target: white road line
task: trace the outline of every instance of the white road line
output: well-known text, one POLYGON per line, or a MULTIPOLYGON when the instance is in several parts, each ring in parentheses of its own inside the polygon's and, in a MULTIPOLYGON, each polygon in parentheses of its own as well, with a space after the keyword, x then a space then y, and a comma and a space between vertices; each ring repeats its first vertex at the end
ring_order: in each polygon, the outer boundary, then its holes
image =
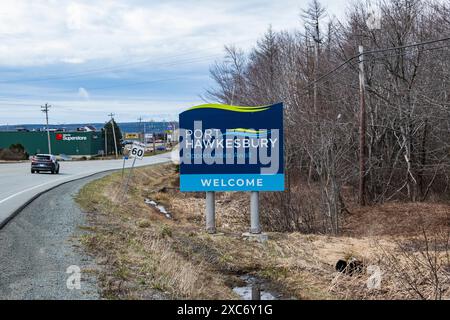
MULTIPOLYGON (((68 178, 64 177, 62 178, 61 178, 44 183, 27 189, 23 190, 12 195, 8 197, 1 200, 0 199, 0 204, 1 204, 17 196, 30 191, 44 186, 49 184, 57 182, 68 178)), ((72 177, 76 177, 78 176, 74 176, 72 177)), ((69 179, 68 181, 70 181, 69 179)))
MULTIPOLYGON (((94 174, 112 170, 118 170, 118 168, 114 167, 110 168, 104 168, 103 170, 90 172, 86 172, 81 174, 77 174, 73 176, 69 177, 65 177, 50 181, 21 191, 9 196, 8 197, 1 200, 0 199, 0 204, 5 203, 5 202, 14 198, 20 195, 49 184, 55 183, 59 181, 67 179, 67 181, 70 181, 75 180, 80 177, 87 176, 94 174)), ((139 165, 136 167, 151 165, 160 163, 168 161, 164 158, 162 157, 160 158, 156 158, 154 162, 153 163, 149 163, 139 165)), ((129 170, 129 167, 125 168, 129 170)))

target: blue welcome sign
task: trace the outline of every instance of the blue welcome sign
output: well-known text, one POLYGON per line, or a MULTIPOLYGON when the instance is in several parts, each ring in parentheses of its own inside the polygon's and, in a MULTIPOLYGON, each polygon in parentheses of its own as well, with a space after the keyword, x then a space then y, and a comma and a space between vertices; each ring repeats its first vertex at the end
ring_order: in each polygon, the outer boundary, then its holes
POLYGON ((284 191, 283 134, 283 103, 266 106, 232 106, 220 104, 207 104, 193 107, 181 113, 179 118, 180 128, 180 190, 185 192, 192 191, 284 191))

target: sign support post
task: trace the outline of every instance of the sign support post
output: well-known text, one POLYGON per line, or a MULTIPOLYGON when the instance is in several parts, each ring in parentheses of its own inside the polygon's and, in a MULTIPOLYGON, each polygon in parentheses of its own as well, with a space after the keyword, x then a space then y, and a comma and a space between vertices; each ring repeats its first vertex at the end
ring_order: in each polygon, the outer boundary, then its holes
POLYGON ((212 234, 216 233, 215 218, 215 192, 211 191, 207 191, 206 194, 206 231, 211 234, 212 234))
POLYGON ((135 167, 136 158, 134 158, 130 170, 126 183, 124 188, 123 195, 124 196, 126 195, 128 191, 128 187, 133 173, 134 165, 135 167))
MULTIPOLYGON (((124 189, 123 196, 128 192, 128 188, 133 172, 134 166, 135 168, 136 159, 142 160, 145 153, 145 146, 141 143, 135 142, 132 147, 129 153, 129 156, 133 158, 132 166, 131 166, 130 170, 124 189)), ((125 156, 124 158, 124 165, 125 163, 125 156)))
POLYGON ((121 177, 123 182, 124 173, 125 169, 125 164, 126 158, 127 157, 123 156, 123 164, 121 177))
POLYGON ((261 232, 260 222, 259 217, 259 192, 255 191, 252 191, 250 197, 250 202, 251 220, 251 224, 250 233, 255 234, 260 234, 261 232))

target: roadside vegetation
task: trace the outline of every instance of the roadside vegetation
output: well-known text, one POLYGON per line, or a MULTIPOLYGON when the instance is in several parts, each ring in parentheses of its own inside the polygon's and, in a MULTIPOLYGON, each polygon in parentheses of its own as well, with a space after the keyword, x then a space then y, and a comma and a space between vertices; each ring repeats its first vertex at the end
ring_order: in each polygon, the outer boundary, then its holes
POLYGON ((448 1, 422 0, 398 0, 372 1, 372 8, 364 1, 356 1, 348 4, 347 15, 341 20, 336 19, 317 1, 313 0, 299 13, 299 28, 293 31, 275 31, 271 28, 258 40, 253 49, 246 51, 227 45, 224 58, 211 66, 211 76, 215 83, 204 95, 205 100, 237 105, 266 105, 284 101, 286 187, 288 192, 267 195, 266 214, 270 214, 274 230, 335 234, 341 234, 348 209, 354 203, 379 206, 392 201, 424 203, 449 200, 450 174, 450 111, 450 40, 405 48, 406 45, 450 37, 450 7, 448 1), (364 45, 364 52, 375 51, 364 55, 366 118, 364 157, 360 158, 360 99, 358 58, 343 63, 358 54, 358 45, 364 45), (361 159, 365 165, 361 179, 360 172, 361 159), (401 47, 395 50, 382 51, 393 47, 401 47), (328 73, 342 64, 341 69, 328 73), (359 192, 360 181, 364 185, 359 192))
POLYGON ((16 161, 27 160, 29 157, 28 153, 26 152, 24 147, 20 144, 13 144, 8 148, 0 149, 0 160, 9 161, 16 161))
MULTIPOLYGON (((89 224, 81 227, 90 231, 81 240, 87 251, 94 256, 101 267, 98 275, 104 297, 111 299, 160 299, 171 298, 212 299, 239 299, 231 288, 242 285, 241 275, 252 275, 263 279, 284 298, 309 299, 433 299, 450 298, 450 269, 448 228, 450 224, 450 204, 438 204, 394 203, 353 210, 348 216, 340 236, 291 232, 268 232, 269 240, 263 243, 247 240, 241 236, 249 228, 249 195, 244 193, 218 193, 216 202, 218 234, 209 236, 204 230, 204 193, 179 193, 177 168, 171 163, 136 169, 127 196, 121 193, 121 173, 116 173, 88 184, 79 193, 76 199, 88 216, 89 224), (336 262, 341 259, 360 261, 363 265, 361 270, 352 275, 335 271, 336 262), (368 288, 368 282, 376 276, 377 268, 382 272, 380 288, 368 288), (151 200, 165 208, 172 218, 167 218, 155 205, 148 205, 151 200), (372 220, 369 216, 379 216, 372 220)), ((264 231, 271 225, 264 213, 264 231)))

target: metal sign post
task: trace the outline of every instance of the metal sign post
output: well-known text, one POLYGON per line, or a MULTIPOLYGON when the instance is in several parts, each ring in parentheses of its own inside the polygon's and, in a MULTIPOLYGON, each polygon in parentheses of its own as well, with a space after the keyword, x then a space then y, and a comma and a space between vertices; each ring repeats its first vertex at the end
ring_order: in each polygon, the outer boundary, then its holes
POLYGON ((127 180, 125 184, 123 195, 124 196, 128 191, 129 182, 130 182, 132 175, 136 160, 136 158, 134 158, 133 161, 127 180))
POLYGON ((127 158, 125 157, 127 156, 123 156, 123 164, 122 171, 122 175, 121 176, 123 181, 125 167, 125 163, 127 158))
POLYGON ((260 234, 261 232, 260 222, 259 215, 259 192, 255 191, 252 191, 250 197, 250 202, 251 220, 251 224, 250 233, 255 234, 260 234))
MULTIPOLYGON (((130 169, 130 173, 129 174, 126 182, 124 188, 123 196, 128 192, 128 188, 133 172, 134 167, 136 162, 136 159, 142 160, 145 152, 145 147, 142 143, 136 142, 134 143, 133 143, 132 147, 129 153, 129 157, 132 157, 133 159, 132 165, 130 169)), ((124 159, 124 165, 125 163, 125 157, 124 159)))
POLYGON ((211 191, 207 191, 209 192, 206 192, 206 231, 211 234, 213 234, 216 232, 215 219, 215 192, 211 191))
POLYGON ((128 147, 124 147, 122 150, 123 158, 123 162, 122 173, 121 178, 122 176, 122 182, 123 182, 125 166, 126 160, 128 160, 130 152, 131 152, 131 149, 128 147))

